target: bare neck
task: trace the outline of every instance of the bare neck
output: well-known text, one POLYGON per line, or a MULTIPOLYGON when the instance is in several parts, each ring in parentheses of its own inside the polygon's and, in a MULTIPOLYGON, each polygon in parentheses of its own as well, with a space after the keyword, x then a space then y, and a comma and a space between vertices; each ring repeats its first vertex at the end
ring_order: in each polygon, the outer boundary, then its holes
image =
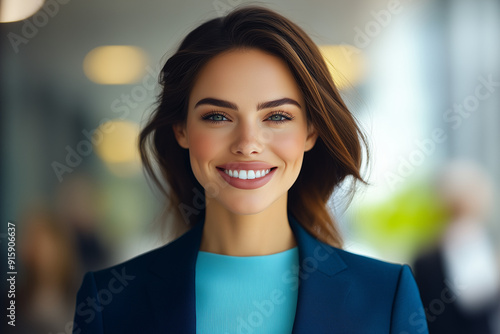
POLYGON ((287 250, 296 246, 296 241, 288 221, 286 202, 286 195, 284 198, 278 199, 275 203, 265 210, 259 213, 251 215, 239 215, 229 211, 214 201, 206 207, 205 220, 200 250, 220 254, 236 256, 253 256, 273 254, 287 250))

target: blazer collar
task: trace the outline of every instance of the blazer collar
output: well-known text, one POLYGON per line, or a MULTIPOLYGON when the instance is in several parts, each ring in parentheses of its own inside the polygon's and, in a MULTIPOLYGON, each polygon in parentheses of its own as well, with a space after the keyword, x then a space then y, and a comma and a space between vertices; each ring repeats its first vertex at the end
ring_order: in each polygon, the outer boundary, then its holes
MULTIPOLYGON (((147 287, 149 297, 157 328, 164 332, 187 333, 196 334, 195 275, 196 261, 201 241, 204 224, 203 216, 194 227, 172 242, 160 248, 153 259, 149 267, 152 277, 147 287)), ((318 287, 313 286, 315 277, 322 279, 334 278, 336 274, 348 268, 334 248, 321 242, 303 228, 293 215, 289 212, 288 220, 297 242, 299 253, 299 281, 298 302, 295 319, 293 333, 311 332, 314 325, 307 320, 314 319, 314 307, 306 307, 314 302, 315 294, 318 287), (306 274, 300 276, 301 272, 306 274)), ((334 283, 343 291, 349 291, 348 283, 341 281, 334 283)), ((344 293, 340 293, 337 305, 333 300, 334 309, 338 310, 344 299, 344 293)))
POLYGON ((306 265, 313 266, 319 271, 329 276, 331 276, 345 269, 346 265, 344 262, 334 250, 331 246, 325 244, 312 235, 302 227, 302 226, 290 212, 288 216, 289 223, 291 227, 297 242, 299 250, 299 262, 301 267, 308 266, 306 265))

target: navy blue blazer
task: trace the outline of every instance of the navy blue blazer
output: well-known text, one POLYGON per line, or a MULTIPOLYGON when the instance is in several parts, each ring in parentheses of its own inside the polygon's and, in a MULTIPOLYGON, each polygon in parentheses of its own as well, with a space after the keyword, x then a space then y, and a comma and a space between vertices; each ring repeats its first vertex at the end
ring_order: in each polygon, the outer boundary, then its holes
MULTIPOLYGON (((392 264, 347 252, 321 242, 303 228, 290 213, 288 219, 298 245, 300 265, 298 283, 298 298, 293 330, 293 334, 350 333, 366 333, 417 334, 428 333, 427 324, 419 292, 411 271, 407 265, 392 264)), ((130 333, 159 333, 196 334, 195 281, 195 266, 203 230, 204 218, 193 228, 175 240, 166 245, 109 268, 85 274, 82 284, 78 292, 73 330, 73 334, 130 333)))

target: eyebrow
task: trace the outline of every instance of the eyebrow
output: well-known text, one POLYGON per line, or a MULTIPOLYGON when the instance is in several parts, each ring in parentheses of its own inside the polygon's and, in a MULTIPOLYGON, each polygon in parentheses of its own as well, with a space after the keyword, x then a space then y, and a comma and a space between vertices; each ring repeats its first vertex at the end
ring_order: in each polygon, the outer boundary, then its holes
MULTIPOLYGON (((210 105, 237 110, 238 110, 237 105, 231 102, 214 98, 204 98, 196 103, 195 108, 201 105, 210 105)), ((295 105, 300 108, 301 108, 299 103, 293 99, 289 98, 283 98, 279 99, 265 102, 262 102, 257 105, 257 110, 261 110, 261 109, 277 107, 282 105, 289 104, 295 105)))

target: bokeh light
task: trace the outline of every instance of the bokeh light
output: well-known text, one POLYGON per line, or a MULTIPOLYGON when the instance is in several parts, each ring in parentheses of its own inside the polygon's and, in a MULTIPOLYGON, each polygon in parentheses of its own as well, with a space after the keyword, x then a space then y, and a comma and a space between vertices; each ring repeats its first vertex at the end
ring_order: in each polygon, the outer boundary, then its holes
POLYGON ((137 147, 137 141, 140 129, 138 124, 129 121, 121 120, 114 120, 104 123, 95 130, 98 133, 96 137, 102 138, 99 142, 94 143, 94 148, 97 154, 106 164, 110 171, 122 177, 133 175, 140 170, 140 162, 139 153, 137 147))
POLYGON ((141 78, 144 73, 147 62, 146 58, 146 54, 141 48, 133 46, 117 45, 111 46, 100 46, 90 51, 86 56, 83 63, 83 69, 86 76, 92 81, 99 84, 117 85, 120 84, 128 84, 136 82, 141 78))
POLYGON ((366 71, 366 60, 361 50, 351 45, 320 45, 320 50, 324 57, 333 79, 338 88, 342 89, 359 84, 364 78, 366 71))
POLYGON ((0 22, 6 23, 9 22, 14 22, 23 20, 31 16, 39 10, 43 5, 45 1, 43 0, 2 0, 0 3, 0 22))

